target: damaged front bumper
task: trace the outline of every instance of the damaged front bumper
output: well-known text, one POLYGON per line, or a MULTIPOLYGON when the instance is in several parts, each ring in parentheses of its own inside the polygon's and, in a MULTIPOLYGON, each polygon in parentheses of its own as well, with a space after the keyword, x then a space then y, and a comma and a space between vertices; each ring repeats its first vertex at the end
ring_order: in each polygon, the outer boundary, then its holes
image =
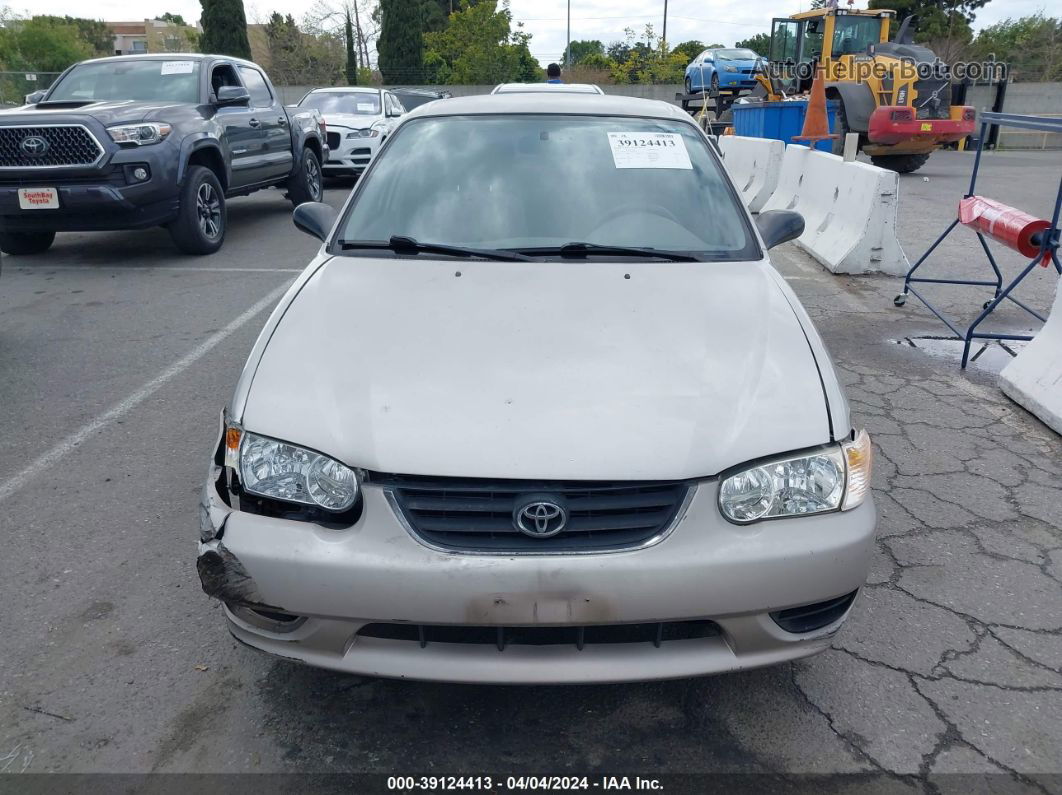
POLYGON ((233 510, 219 494, 221 470, 217 467, 203 490, 198 568, 205 592, 223 601, 230 632, 241 642, 271 654, 325 668, 362 675, 476 683, 556 683, 609 682, 684 677, 774 664, 823 651, 848 614, 854 594, 863 584, 873 546, 875 511, 871 501, 852 511, 741 526, 725 522, 716 505, 718 482, 700 482, 673 531, 657 544, 638 550, 564 556, 483 556, 434 550, 416 539, 396 516, 382 486, 367 484, 362 491, 363 511, 350 527, 338 529, 233 510), (832 603, 829 623, 810 631, 786 631, 785 609, 832 603), (630 639, 616 635, 629 628, 630 639))

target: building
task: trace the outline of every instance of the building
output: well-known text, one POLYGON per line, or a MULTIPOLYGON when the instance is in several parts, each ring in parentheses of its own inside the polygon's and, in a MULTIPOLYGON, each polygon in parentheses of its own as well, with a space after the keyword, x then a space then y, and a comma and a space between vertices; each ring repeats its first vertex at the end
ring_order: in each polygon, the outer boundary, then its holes
POLYGON ((113 35, 113 51, 115 55, 196 51, 201 30, 198 26, 180 25, 162 20, 150 20, 107 23, 113 35))

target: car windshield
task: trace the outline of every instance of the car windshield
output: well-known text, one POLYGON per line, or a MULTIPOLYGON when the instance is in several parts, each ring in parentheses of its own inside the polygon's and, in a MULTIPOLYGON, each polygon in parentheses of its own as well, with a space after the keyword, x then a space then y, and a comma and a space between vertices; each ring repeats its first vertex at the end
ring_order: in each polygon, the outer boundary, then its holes
POLYGON ((323 114, 346 114, 372 116, 381 114, 380 97, 379 93, 373 92, 315 92, 306 95, 299 103, 299 107, 310 108, 315 108, 323 114))
POLYGON ((689 252, 707 259, 756 259, 759 255, 744 213, 701 132, 690 124, 676 120, 618 117, 521 115, 430 117, 412 120, 401 126, 367 175, 339 229, 341 241, 387 241, 393 236, 409 237, 423 243, 510 250, 555 248, 571 242, 689 252))
POLYGON ((199 64, 197 60, 181 60, 176 56, 173 60, 147 59, 89 62, 76 66, 53 86, 48 96, 48 101, 68 101, 121 100, 196 103, 198 95, 198 76, 199 64))
POLYGON ((724 49, 716 51, 716 57, 722 60, 756 60, 759 56, 753 51, 749 49, 724 49))

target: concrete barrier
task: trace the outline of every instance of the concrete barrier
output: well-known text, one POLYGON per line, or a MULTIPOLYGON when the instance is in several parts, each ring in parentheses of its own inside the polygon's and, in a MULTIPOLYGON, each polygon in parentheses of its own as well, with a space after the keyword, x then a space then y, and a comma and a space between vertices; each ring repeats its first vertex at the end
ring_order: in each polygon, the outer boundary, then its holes
POLYGON ((726 135, 719 138, 719 144, 726 168, 750 211, 758 213, 777 188, 785 146, 782 141, 759 138, 726 135))
POLYGON ((839 156, 790 144, 786 149, 776 191, 760 209, 792 209, 805 217, 805 231, 797 241, 797 245, 834 273, 857 274, 879 272, 891 275, 904 275, 910 266, 896 235, 898 175, 894 172, 859 162, 846 162, 839 156))
POLYGON ((1046 323, 1035 337, 1000 373, 999 384, 1005 394, 1039 418, 1056 432, 1062 435, 1062 280, 1056 289, 1056 297, 1046 323))
POLYGON ((774 192, 761 208, 761 211, 780 209, 795 209, 804 174, 803 168, 805 156, 810 152, 808 147, 795 144, 791 144, 785 147, 777 184, 774 192))

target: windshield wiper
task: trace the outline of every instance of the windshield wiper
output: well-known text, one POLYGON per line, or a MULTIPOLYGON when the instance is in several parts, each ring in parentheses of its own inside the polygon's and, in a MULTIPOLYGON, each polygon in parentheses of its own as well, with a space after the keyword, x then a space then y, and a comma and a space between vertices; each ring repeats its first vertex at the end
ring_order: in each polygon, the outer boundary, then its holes
POLYGON ((503 261, 533 261, 532 258, 521 253, 499 249, 483 249, 432 243, 421 243, 410 237, 394 235, 387 242, 379 241, 348 241, 340 240, 339 244, 342 250, 368 249, 378 249, 391 250, 398 254, 432 253, 464 257, 475 257, 503 261))
POLYGON ((696 262, 701 261, 699 257, 683 252, 659 249, 600 244, 582 242, 570 242, 557 247, 525 248, 519 250, 525 254, 538 255, 558 254, 562 256, 572 257, 593 255, 638 256, 664 259, 677 262, 696 262))

